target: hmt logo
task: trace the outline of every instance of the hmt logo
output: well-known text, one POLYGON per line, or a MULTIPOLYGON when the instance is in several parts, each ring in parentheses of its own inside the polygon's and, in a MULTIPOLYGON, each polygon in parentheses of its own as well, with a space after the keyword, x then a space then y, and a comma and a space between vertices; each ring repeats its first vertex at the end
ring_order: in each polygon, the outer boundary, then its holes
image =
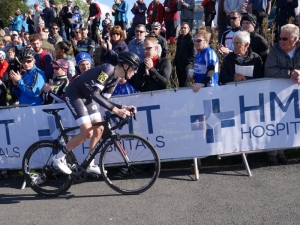
POLYGON ((204 100, 203 102, 204 114, 196 115, 191 115, 190 117, 191 125, 191 129, 192 131, 199 130, 205 130, 206 132, 206 142, 208 143, 221 142, 222 140, 222 128, 232 127, 235 126, 235 122, 234 117, 234 111, 220 112, 220 103, 219 99, 214 99, 210 100, 204 100))

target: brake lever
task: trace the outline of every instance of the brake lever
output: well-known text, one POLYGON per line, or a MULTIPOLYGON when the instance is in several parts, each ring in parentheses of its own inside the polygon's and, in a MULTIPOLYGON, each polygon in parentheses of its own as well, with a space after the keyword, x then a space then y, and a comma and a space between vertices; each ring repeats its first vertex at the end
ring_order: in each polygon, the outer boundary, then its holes
MULTIPOLYGON (((136 114, 134 112, 133 117, 136 122, 136 114)), ((132 108, 131 107, 130 112, 133 112, 134 110, 134 108, 132 108)))

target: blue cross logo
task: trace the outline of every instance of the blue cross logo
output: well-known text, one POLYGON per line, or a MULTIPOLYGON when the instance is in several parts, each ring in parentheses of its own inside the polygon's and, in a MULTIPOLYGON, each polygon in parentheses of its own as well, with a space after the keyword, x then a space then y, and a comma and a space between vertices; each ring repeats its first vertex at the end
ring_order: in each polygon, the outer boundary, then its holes
POLYGON ((205 130, 206 132, 206 142, 208 143, 221 142, 222 140, 222 128, 231 127, 235 126, 235 122, 234 117, 234 111, 220 112, 220 104, 219 99, 214 99, 210 100, 204 100, 203 102, 204 114, 196 115, 191 115, 190 117, 191 125, 191 129, 192 131, 199 130, 205 130))

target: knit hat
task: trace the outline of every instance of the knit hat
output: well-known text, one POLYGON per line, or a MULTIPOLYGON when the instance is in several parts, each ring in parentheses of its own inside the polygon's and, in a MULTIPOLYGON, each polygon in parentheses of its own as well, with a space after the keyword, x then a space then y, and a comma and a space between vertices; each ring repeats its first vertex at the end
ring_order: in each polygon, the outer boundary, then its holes
POLYGON ((92 63, 92 60, 89 54, 85 52, 79 52, 81 53, 77 54, 76 59, 76 65, 79 66, 81 62, 86 61, 90 61, 88 62, 92 63))
POLYGON ((250 21, 253 26, 255 27, 257 22, 257 19, 255 15, 251 14, 246 14, 245 16, 244 14, 241 20, 241 25, 244 20, 250 21))
POLYGON ((68 69, 69 66, 67 61, 63 59, 59 59, 55 61, 52 61, 52 66, 56 66, 60 67, 67 75, 68 69))

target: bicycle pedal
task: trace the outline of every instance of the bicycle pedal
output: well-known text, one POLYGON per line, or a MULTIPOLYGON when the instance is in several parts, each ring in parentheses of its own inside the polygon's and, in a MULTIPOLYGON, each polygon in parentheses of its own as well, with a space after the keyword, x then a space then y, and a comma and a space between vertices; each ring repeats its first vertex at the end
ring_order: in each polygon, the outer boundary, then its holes
POLYGON ((101 175, 92 173, 87 173, 88 176, 92 177, 97 179, 100 178, 101 175))

